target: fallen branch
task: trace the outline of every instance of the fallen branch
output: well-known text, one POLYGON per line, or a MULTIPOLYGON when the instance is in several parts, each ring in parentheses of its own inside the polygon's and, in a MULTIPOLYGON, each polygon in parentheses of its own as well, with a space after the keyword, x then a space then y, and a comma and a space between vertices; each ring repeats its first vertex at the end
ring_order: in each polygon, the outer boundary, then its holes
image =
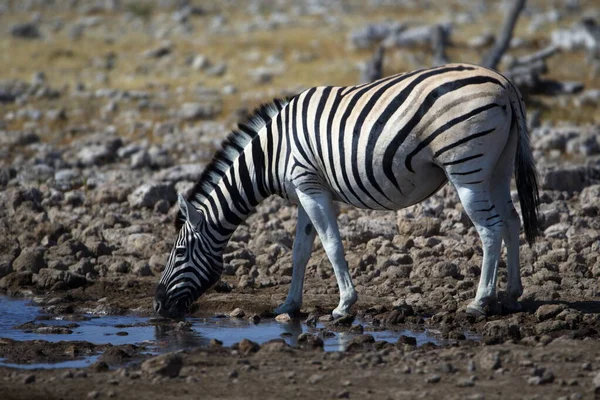
POLYGON ((501 32, 490 52, 484 58, 480 64, 491 69, 496 69, 503 55, 509 47, 515 26, 521 12, 524 8, 527 0, 515 0, 515 1, 506 18, 501 32))

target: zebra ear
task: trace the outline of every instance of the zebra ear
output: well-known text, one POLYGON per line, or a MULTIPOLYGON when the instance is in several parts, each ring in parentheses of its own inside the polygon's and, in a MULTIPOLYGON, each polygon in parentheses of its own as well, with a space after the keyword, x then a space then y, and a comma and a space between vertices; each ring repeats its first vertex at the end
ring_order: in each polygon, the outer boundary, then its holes
POLYGON ((192 226, 197 227, 202 221, 202 217, 201 213, 196 210, 194 206, 187 201, 181 194, 178 194, 178 201, 181 214, 185 217, 186 221, 190 222, 192 226))

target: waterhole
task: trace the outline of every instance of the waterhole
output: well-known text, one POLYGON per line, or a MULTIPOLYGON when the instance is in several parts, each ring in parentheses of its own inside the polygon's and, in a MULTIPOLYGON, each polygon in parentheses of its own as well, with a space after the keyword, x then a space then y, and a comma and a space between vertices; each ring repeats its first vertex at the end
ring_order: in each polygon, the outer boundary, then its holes
MULTIPOLYGON (((70 341, 85 341, 99 345, 104 344, 120 345, 127 344, 143 344, 149 353, 157 354, 209 345, 211 339, 216 339, 222 342, 224 346, 230 346, 245 338, 260 344, 275 338, 282 338, 291 346, 295 346, 299 335, 303 333, 317 334, 323 339, 325 351, 342 351, 356 333, 323 331, 324 325, 309 326, 299 319, 284 323, 278 322, 273 319, 263 319, 257 325, 245 319, 230 318, 223 316, 208 316, 204 318, 189 318, 185 320, 192 324, 189 330, 177 331, 173 329, 173 324, 166 325, 157 319, 132 315, 104 315, 80 314, 76 320, 67 320, 62 316, 46 315, 28 299, 18 299, 0 296, 0 337, 21 341, 44 340, 49 342, 70 341), (54 326, 62 329, 63 334, 49 333, 54 326), (40 323, 48 327, 39 329, 40 323)), ((416 338, 417 347, 429 342, 440 345, 441 341, 434 331, 388 330, 375 327, 358 319, 354 323, 363 325, 365 332, 373 336, 376 341, 383 340, 394 343, 402 335, 416 338)), ((97 355, 54 363, 41 363, 11 364, 0 358, 0 365, 21 368, 67 368, 84 367, 96 361, 97 355)), ((477 339, 472 335, 467 335, 467 339, 477 339)))

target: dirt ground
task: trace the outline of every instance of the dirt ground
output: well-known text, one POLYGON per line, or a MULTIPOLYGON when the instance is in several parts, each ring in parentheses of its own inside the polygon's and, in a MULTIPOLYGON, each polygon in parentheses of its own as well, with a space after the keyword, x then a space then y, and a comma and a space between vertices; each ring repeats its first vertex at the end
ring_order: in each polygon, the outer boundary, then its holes
MULTIPOLYGON (((259 1, 202 2, 154 1, 43 2, 31 1, 0 3, 0 294, 34 299, 47 315, 75 321, 86 313, 152 316, 152 295, 173 243, 176 193, 187 194, 231 128, 257 104, 316 85, 353 85, 358 83, 361 65, 371 57, 378 43, 410 28, 427 28, 446 21, 452 27, 447 52, 451 61, 477 62, 491 46, 488 33, 498 33, 505 8, 502 2, 446 1, 434 7, 418 1, 281 2, 259 1)), ((510 55, 522 56, 556 44, 562 52, 548 60, 545 78, 583 83, 584 89, 571 95, 526 95, 533 149, 540 176, 540 211, 543 235, 531 248, 521 239, 522 310, 513 314, 497 307, 486 317, 467 316, 465 306, 474 297, 482 260, 481 244, 454 191, 449 185, 421 204, 396 212, 371 212, 340 205, 338 218, 350 271, 360 298, 353 310, 361 320, 385 329, 435 329, 444 345, 416 347, 406 338, 395 343, 375 342, 367 331, 353 339, 346 352, 324 353, 319 336, 305 336, 294 349, 279 341, 259 344, 243 340, 231 347, 213 346, 149 357, 142 346, 109 346, 69 340, 56 344, 0 338, 0 359, 21 364, 71 360, 84 355, 102 355, 93 366, 73 369, 29 370, 0 367, 0 399, 162 398, 547 399, 600 399, 600 114, 600 62, 596 32, 600 13, 594 1, 545 2, 530 1, 517 26, 510 55), (479 341, 465 340, 464 332, 479 336, 479 341)), ((272 310, 284 301, 291 278, 291 256, 296 210, 280 198, 269 198, 237 230, 224 253, 225 269, 221 282, 192 306, 192 315, 228 314, 240 307, 247 317, 273 318, 272 310)), ((301 320, 327 316, 339 301, 333 272, 318 239, 306 272, 301 320)), ((429 66, 433 57, 428 40, 386 48, 385 75, 429 66)), ((506 264, 500 262, 499 294, 506 285, 506 264)), ((358 328, 342 324, 327 329, 348 330, 358 328)), ((155 321, 174 330, 178 322, 155 321)), ((501 65, 501 70, 512 62, 509 56, 501 65)))

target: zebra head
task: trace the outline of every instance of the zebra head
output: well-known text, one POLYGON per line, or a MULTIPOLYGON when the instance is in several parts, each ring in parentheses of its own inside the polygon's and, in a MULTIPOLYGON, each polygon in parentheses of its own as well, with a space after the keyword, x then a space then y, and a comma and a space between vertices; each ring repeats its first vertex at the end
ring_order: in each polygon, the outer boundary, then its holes
POLYGON ((222 257, 212 254, 201 234, 205 221, 204 216, 180 194, 178 200, 181 215, 183 222, 156 290, 153 304, 155 312, 164 317, 175 318, 183 317, 188 311, 189 306, 219 279, 222 268, 222 257))

